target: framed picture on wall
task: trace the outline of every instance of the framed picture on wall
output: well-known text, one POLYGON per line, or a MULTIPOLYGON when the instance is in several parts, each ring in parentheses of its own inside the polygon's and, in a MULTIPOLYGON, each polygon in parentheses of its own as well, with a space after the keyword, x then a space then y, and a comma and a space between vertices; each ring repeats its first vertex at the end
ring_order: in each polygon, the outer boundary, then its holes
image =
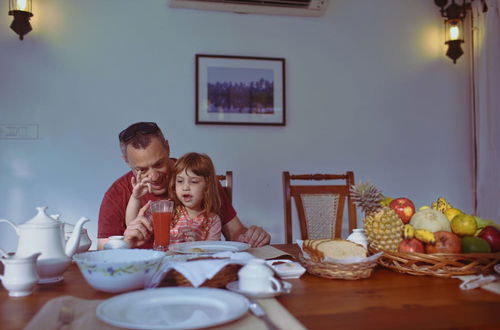
POLYGON ((215 55, 196 54, 196 124, 239 125, 268 125, 285 126, 285 58, 248 57, 215 55))

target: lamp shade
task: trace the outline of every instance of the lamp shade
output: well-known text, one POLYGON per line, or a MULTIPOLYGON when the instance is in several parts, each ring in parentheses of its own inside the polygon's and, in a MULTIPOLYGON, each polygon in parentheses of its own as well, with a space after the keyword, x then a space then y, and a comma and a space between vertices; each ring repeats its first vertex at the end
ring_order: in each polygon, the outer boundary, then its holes
POLYGON ((463 41, 464 40, 463 35, 463 20, 459 19, 449 19, 445 21, 445 29, 446 43, 451 42, 449 41, 459 40, 463 41))
POLYGON ((9 11, 22 11, 32 13, 32 0, 9 0, 9 11))

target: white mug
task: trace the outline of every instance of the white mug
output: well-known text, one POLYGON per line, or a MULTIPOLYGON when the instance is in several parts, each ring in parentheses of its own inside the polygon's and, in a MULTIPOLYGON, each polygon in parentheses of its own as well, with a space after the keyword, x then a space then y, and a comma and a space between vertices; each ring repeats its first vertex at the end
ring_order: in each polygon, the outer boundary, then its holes
POLYGON ((239 282, 239 290, 241 291, 253 293, 279 292, 283 289, 280 281, 274 277, 274 271, 266 264, 264 259, 252 259, 238 272, 239 282))
POLYGON ((36 253, 27 257, 19 257, 13 256, 8 258, 4 257, 0 259, 4 266, 4 274, 0 276, 3 285, 9 292, 9 296, 14 297, 20 297, 30 295, 35 287, 39 279, 36 268, 36 263, 37 259, 40 255, 40 253, 36 253))

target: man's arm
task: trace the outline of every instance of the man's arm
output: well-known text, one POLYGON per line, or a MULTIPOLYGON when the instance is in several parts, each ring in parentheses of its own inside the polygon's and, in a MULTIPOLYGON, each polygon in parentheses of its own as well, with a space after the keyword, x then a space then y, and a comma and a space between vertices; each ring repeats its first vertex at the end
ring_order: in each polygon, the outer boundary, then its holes
POLYGON ((230 241, 238 241, 247 243, 251 245, 251 247, 258 247, 269 244, 271 239, 270 234, 266 232, 263 228, 256 226, 252 226, 248 228, 244 227, 237 215, 235 217, 225 224, 223 225, 222 230, 225 238, 230 241))

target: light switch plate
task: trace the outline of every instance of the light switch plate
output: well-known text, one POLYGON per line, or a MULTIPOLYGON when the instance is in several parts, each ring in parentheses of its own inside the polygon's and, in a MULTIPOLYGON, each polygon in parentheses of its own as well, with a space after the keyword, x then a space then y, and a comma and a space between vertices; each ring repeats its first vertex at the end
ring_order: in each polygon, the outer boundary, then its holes
POLYGON ((38 139, 38 124, 0 124, 0 139, 38 139))

